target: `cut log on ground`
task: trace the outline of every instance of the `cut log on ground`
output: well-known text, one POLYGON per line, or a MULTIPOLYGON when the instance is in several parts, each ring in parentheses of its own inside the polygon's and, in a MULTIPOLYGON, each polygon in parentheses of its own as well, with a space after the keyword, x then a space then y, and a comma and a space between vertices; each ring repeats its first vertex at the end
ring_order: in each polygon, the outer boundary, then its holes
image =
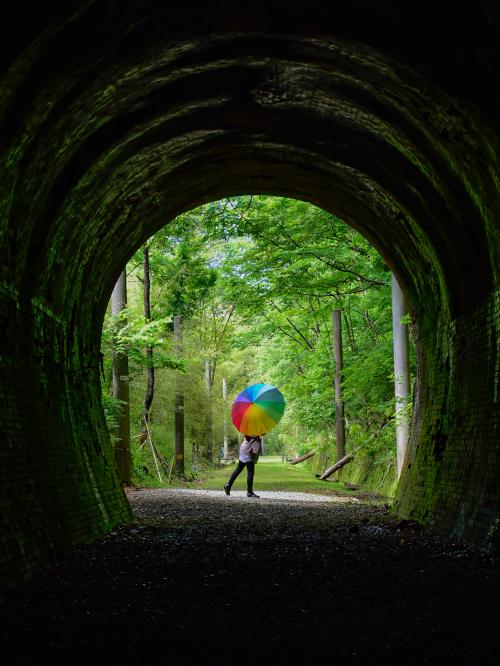
POLYGON ((315 455, 316 451, 312 451, 305 454, 294 459, 289 461, 291 463, 290 464, 294 465, 303 461, 310 458, 315 455))
POLYGON ((355 457, 351 454, 348 454, 341 459, 328 469, 320 476, 320 480, 324 480, 328 478, 332 474, 346 464, 352 461, 355 457))

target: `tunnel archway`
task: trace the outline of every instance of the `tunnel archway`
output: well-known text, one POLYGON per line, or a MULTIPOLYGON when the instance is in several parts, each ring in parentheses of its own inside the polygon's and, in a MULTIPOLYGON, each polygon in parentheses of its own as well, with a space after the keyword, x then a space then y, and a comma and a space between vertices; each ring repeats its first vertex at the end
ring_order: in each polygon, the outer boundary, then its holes
MULTIPOLYGON (((113 14, 113 6, 90 2, 60 9, 52 24, 47 16, 32 16, 33 26, 13 25, 20 35, 18 51, 5 54, 2 81, 2 184, 1 351, 2 439, 6 446, 2 477, 4 582, 21 579, 77 544, 91 540, 131 517, 116 475, 100 402, 98 351, 101 324, 112 287, 127 258, 166 221, 203 202, 248 192, 288 196, 311 202, 347 221, 369 239, 399 278, 409 301, 415 326, 419 372, 413 433, 396 500, 396 510, 448 535, 489 549, 498 548, 498 408, 500 303, 498 285, 499 263, 498 129, 493 118, 497 99, 488 100, 472 65, 464 66, 460 81, 455 74, 456 46, 453 42, 434 72, 429 66, 442 54, 438 41, 421 53, 409 36, 420 13, 394 14, 388 1, 375 9, 360 1, 366 20, 360 23, 355 9, 279 4, 270 12, 262 2, 230 9, 222 3, 207 13, 190 3, 172 13, 160 3, 128 3, 113 14)), ((492 26, 478 10, 477 23, 492 26)))

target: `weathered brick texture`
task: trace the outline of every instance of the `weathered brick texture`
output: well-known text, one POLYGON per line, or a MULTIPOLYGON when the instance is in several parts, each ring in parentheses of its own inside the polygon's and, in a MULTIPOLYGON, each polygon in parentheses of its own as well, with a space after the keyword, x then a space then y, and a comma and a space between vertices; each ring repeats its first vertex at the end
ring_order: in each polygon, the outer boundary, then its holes
POLYGON ((500 456, 498 395, 500 251, 500 87, 498 80, 500 29, 495 2, 455 5, 453 19, 434 2, 431 20, 423 4, 380 1, 293 3, 204 3, 134 3, 74 2, 70 0, 27 12, 23 3, 9 5, 8 19, 0 22, 0 178, 0 585, 21 580, 80 543, 90 541, 131 516, 117 477, 101 408, 97 356, 103 314, 117 276, 141 244, 176 215, 199 204, 235 194, 264 193, 300 198, 326 208, 362 232, 381 254, 406 292, 418 341, 417 408, 408 463, 397 493, 397 510, 445 533, 492 550, 498 546, 500 456))
POLYGON ((425 394, 419 405, 418 423, 412 440, 396 507, 401 514, 425 522, 441 533, 493 550, 499 547, 500 493, 498 466, 500 451, 499 397, 500 393, 500 292, 497 291, 488 301, 437 329, 424 333, 421 341, 423 357, 419 366, 420 372, 426 372, 420 383, 425 394))
POLYGON ((0 581, 2 585, 24 578, 80 543, 91 541, 119 524, 130 520, 129 508, 117 478, 110 444, 99 406, 99 381, 97 364, 90 359, 80 358, 75 362, 75 351, 67 348, 67 331, 64 323, 34 300, 29 311, 19 308, 15 292, 4 289, 1 293, 3 319, 8 318, 9 337, 4 337, 1 351, 0 400, 3 408, 0 428, 1 448, 0 483, 1 487, 0 560, 2 564, 0 581))

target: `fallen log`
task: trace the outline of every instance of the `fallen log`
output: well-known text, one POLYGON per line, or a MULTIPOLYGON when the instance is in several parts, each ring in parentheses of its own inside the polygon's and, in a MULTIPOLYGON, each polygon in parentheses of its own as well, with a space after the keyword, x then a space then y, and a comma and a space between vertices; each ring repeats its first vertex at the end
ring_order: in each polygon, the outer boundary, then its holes
POLYGON ((320 480, 324 480, 328 478, 332 474, 346 464, 352 461, 354 457, 352 453, 345 456, 334 464, 334 465, 327 469, 319 478, 320 480))
POLYGON ((294 459, 289 461, 291 463, 290 464, 294 465, 314 456, 316 452, 317 451, 313 450, 305 454, 294 459))

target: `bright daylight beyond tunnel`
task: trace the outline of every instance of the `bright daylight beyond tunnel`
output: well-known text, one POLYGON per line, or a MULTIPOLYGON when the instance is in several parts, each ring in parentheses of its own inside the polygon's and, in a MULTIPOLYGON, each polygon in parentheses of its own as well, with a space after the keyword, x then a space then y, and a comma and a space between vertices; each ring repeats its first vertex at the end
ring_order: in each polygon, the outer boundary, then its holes
POLYGON ((406 377, 395 375, 393 336, 397 325, 408 341, 409 315, 393 320, 390 271, 374 248, 352 228, 320 208, 296 199, 247 195, 212 202, 183 214, 168 224, 131 257, 114 290, 105 319, 102 338, 102 400, 121 478, 126 485, 150 486, 183 485, 188 487, 221 488, 229 466, 235 462, 242 436, 231 421, 231 405, 236 395, 252 383, 267 383, 279 388, 287 402, 282 420, 265 435, 262 460, 270 462, 259 474, 259 487, 272 490, 286 488, 322 492, 363 490, 386 500, 394 495, 398 478, 396 437, 407 437, 411 418, 415 356, 412 343, 401 350, 409 369, 406 377), (300 462, 286 478, 279 471, 290 463, 300 462), (394 398, 401 381, 406 388, 394 398), (331 473, 338 460, 346 462, 331 473))

